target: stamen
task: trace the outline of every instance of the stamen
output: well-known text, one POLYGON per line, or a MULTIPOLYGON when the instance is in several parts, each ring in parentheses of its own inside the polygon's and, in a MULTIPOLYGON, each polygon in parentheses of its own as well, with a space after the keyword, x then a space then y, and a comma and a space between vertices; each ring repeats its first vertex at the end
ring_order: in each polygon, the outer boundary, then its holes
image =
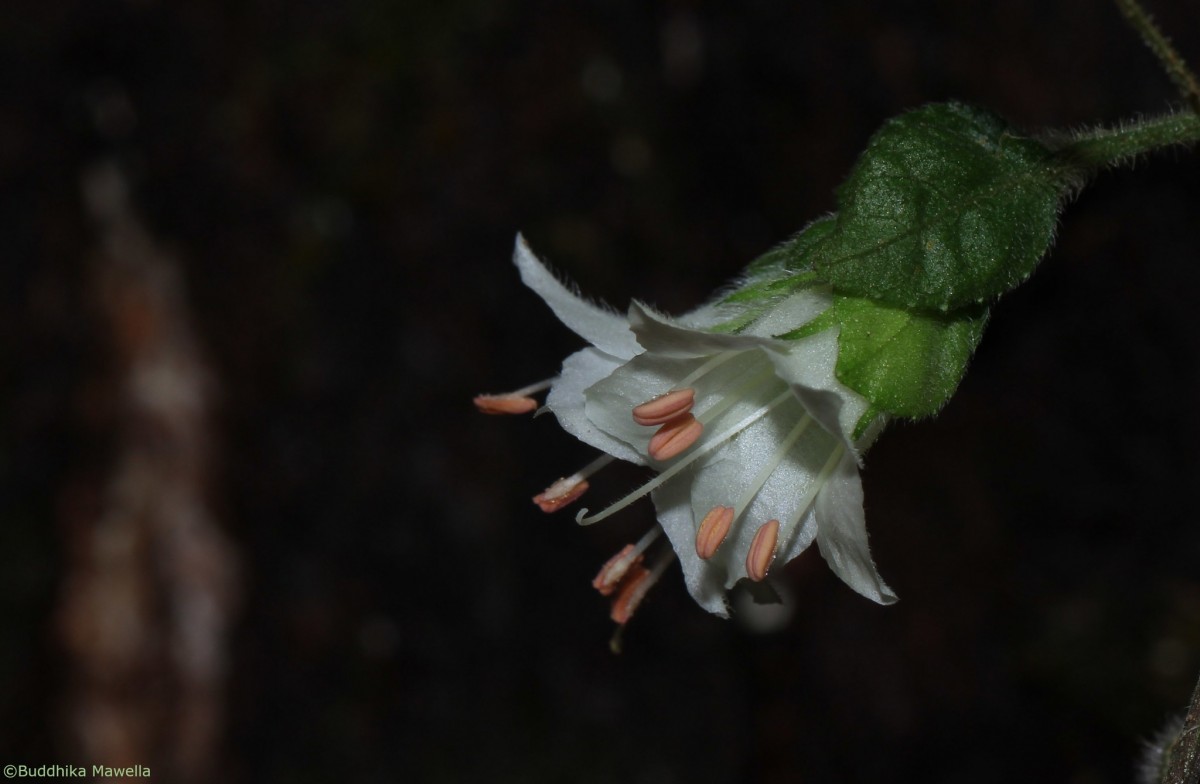
POLYGON ((577 474, 569 477, 559 479, 553 483, 544 491, 531 500, 545 513, 551 513, 557 511, 578 499, 590 488, 589 483, 577 474))
POLYGON ((659 461, 666 461, 682 453, 692 446, 702 435, 704 427, 693 415, 689 413, 676 418, 662 426, 650 440, 647 449, 649 456, 659 461))
POLYGON ((529 395, 548 388, 556 382, 557 378, 545 380, 511 392, 494 395, 482 394, 475 397, 473 403, 480 412, 487 414, 504 414, 511 415, 528 413, 538 408, 538 402, 529 395))
POLYGON ((725 506, 716 506, 703 518, 696 536, 696 553, 702 559, 707 560, 713 556, 728 534, 735 517, 734 508, 725 506))
POLYGON ((756 582, 763 581, 776 555, 776 548, 780 524, 779 520, 770 520, 759 528, 752 542, 746 561, 746 571, 750 579, 756 582))
POLYGON ((662 534, 662 528, 655 525, 635 544, 627 545, 607 562, 603 566, 593 581, 593 587, 603 595, 611 595, 626 576, 630 569, 642 562, 644 550, 662 534))
POLYGON ((632 417, 637 424, 645 426, 660 425, 690 411, 694 403, 695 391, 692 387, 670 391, 633 408, 632 417))
POLYGON ((576 522, 582 525, 590 525, 600 521, 622 510, 659 487, 685 469, 693 462, 716 448, 767 414, 778 405, 794 396, 790 388, 715 437, 706 440, 701 447, 691 452, 686 458, 675 463, 639 488, 595 515, 588 517, 586 508, 579 511, 576 516, 576 522))
POLYGON ((495 415, 515 415, 528 413, 534 411, 539 405, 532 397, 509 395, 478 395, 473 400, 474 405, 481 413, 495 415))
POLYGON ((629 621, 649 590, 656 582, 673 560, 674 552, 669 550, 649 571, 638 565, 637 572, 622 582, 619 593, 614 598, 610 614, 611 619, 622 626, 629 621))
POLYGON ((533 498, 533 502, 545 513, 552 513, 570 504, 582 496, 589 488, 589 484, 586 479, 613 460, 612 456, 604 455, 569 477, 561 478, 554 482, 544 491, 533 498))
POLYGON ((601 595, 607 596, 612 594, 633 567, 640 567, 643 556, 634 552, 634 545, 629 544, 606 562, 593 580, 592 585, 601 595))

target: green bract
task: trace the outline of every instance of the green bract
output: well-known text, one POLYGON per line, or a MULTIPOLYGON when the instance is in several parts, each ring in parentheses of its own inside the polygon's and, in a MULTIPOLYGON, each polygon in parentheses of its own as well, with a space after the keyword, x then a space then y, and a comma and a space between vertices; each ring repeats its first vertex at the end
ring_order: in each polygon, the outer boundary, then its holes
POLYGON ((967 308, 947 314, 890 307, 864 299, 836 296, 833 307, 841 322, 841 350, 837 371, 839 379, 872 401, 874 406, 895 416, 920 417, 935 413, 954 392, 981 337, 988 315, 986 307, 967 308))
POLYGON ((780 337, 797 340, 832 327, 839 327, 839 354, 836 371, 839 380, 869 400, 873 407, 859 427, 864 427, 874 413, 885 413, 892 416, 916 418, 935 414, 954 392, 981 337, 988 315, 988 308, 981 306, 965 308, 950 313, 895 307, 863 298, 835 295, 832 305, 816 319, 800 329, 780 337))
MULTIPOLYGON (((858 429, 857 437, 875 415, 918 418, 935 414, 954 392, 979 341, 988 315, 987 306, 973 305, 949 311, 899 306, 838 292, 834 286, 828 308, 801 327, 775 336, 796 341, 837 327, 839 348, 836 370, 838 380, 867 399, 872 406, 858 429)), ((835 229, 835 217, 817 220, 789 242, 760 257, 748 269, 743 285, 721 301, 740 310, 735 318, 716 327, 715 331, 739 333, 789 294, 806 288, 830 292, 831 286, 811 267, 814 251, 835 229)))
POLYGON ((987 304, 1028 277, 1051 242, 1061 197, 1070 182, 1049 149, 1037 142, 1012 135, 995 115, 958 104, 937 104, 914 110, 888 122, 873 138, 838 193, 839 213, 816 221, 786 243, 764 255, 749 267, 742 287, 725 297, 724 303, 742 308, 738 317, 721 326, 722 331, 739 331, 787 293, 816 286, 832 293, 832 305, 815 320, 780 337, 798 340, 835 327, 840 331, 836 378, 872 403, 860 429, 876 414, 914 418, 935 414, 955 391, 982 333, 988 315, 987 304))
POLYGON ((945 311, 990 301, 1027 278, 1051 242, 1064 183, 1052 165, 1050 151, 1038 142, 1012 135, 1002 121, 990 113, 953 103, 926 106, 890 120, 873 138, 838 194, 839 210, 833 227, 811 251, 811 266, 840 293, 864 297, 895 305, 945 311))

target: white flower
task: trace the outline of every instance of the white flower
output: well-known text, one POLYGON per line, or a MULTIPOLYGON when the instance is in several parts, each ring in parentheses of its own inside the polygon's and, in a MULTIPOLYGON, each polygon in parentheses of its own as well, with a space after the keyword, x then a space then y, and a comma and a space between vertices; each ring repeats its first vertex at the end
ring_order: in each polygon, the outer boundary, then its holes
MULTIPOLYGON (((576 519, 585 525, 604 520, 649 493, 657 509, 658 519, 682 565, 688 590, 702 607, 721 616, 728 615, 725 593, 740 580, 762 581, 774 562, 784 563, 801 554, 814 540, 829 566, 854 590, 880 604, 896 600, 877 572, 868 551, 859 468, 859 456, 884 423, 879 419, 857 443, 850 434, 869 408, 868 401, 839 382, 834 373, 838 349, 837 327, 799 340, 776 339, 818 316, 832 301, 822 287, 802 289, 749 313, 744 306, 712 304, 673 321, 635 302, 624 317, 579 298, 541 264, 518 235, 514 258, 524 282, 544 299, 561 321, 592 345, 566 358, 559 376, 550 381, 546 405, 568 432, 607 455, 534 499, 546 511, 554 511, 582 496, 589 476, 613 458, 649 466, 659 473, 643 486, 594 515, 583 509, 576 519), (715 331, 732 322, 743 325, 734 335, 715 331)), ((616 593, 613 618, 623 624, 671 558, 660 558, 650 570, 642 566, 643 553, 660 534, 657 528, 606 563, 595 583, 602 593, 616 593)), ((528 395, 545 384, 502 396, 480 396, 476 405, 491 412, 516 413, 533 408, 528 395)))

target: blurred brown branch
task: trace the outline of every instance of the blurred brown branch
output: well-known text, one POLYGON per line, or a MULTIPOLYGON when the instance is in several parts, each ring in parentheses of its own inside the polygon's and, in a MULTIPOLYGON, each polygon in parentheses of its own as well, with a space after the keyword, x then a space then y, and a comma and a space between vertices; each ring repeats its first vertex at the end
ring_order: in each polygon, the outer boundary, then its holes
POLYGON ((65 576, 57 621, 71 677, 64 697, 69 748, 89 764, 145 765, 175 782, 214 781, 222 723, 228 625, 236 594, 236 570, 233 549, 216 524, 208 504, 208 467, 213 455, 207 420, 214 384, 193 335, 177 264, 146 231, 129 203, 126 180, 116 165, 104 164, 86 172, 82 181, 84 202, 100 239, 89 279, 110 353, 103 375, 88 392, 113 405, 114 462, 103 483, 100 511, 94 518, 68 521, 65 576))

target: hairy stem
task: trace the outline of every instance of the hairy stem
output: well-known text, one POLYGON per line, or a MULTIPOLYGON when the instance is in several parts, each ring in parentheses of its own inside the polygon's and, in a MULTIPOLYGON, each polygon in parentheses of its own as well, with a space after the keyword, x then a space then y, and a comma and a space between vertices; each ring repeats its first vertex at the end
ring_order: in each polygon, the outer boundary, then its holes
POLYGON ((1185 111, 1131 122, 1117 127, 1089 129, 1069 137, 1050 141, 1059 163, 1069 173, 1087 175, 1101 169, 1128 163, 1140 155, 1173 146, 1190 144, 1200 141, 1200 113, 1185 111))
POLYGON ((1183 727, 1170 749, 1168 766, 1163 775, 1162 784, 1197 784, 1200 780, 1200 682, 1198 682, 1193 694, 1183 727))
POLYGON ((1137 0, 1114 0, 1129 23, 1141 36, 1144 41, 1158 59, 1168 75, 1194 110, 1200 113, 1200 82, 1151 17, 1137 0))

